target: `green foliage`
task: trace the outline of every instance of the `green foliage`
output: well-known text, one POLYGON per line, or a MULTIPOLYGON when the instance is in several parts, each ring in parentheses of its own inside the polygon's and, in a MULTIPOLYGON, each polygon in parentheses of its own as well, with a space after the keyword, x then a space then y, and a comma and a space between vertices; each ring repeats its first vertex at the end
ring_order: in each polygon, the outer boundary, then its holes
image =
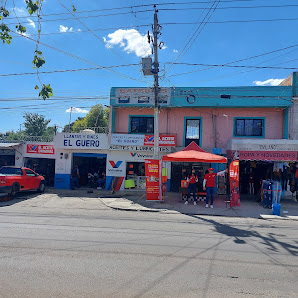
MULTIPOLYGON (((33 2, 32 0, 26 0, 27 8, 30 15, 32 15, 32 14, 37 12, 40 6, 40 2, 38 1, 33 2)), ((40 0, 42 1, 44 0, 40 0)))
POLYGON ((76 12, 76 9, 74 5, 72 5, 73 11, 74 12, 76 12))
POLYGON ((43 63, 44 65, 45 63, 44 57, 42 57, 42 52, 38 50, 37 51, 36 49, 34 58, 32 62, 35 66, 35 67, 39 68, 42 67, 43 63))
MULTIPOLYGON (((52 96, 53 96, 53 90, 51 86, 50 85, 50 84, 47 85, 43 84, 42 87, 41 91, 39 92, 39 96, 43 98, 44 100, 52 96)), ((36 85, 35 88, 36 90, 36 85)))
POLYGON ((86 117, 83 117, 85 118, 75 121, 75 122, 72 128, 72 131, 75 132, 79 132, 87 127, 86 121, 86 117))
POLYGON ((102 105, 98 104, 94 106, 93 106, 89 112, 86 116, 86 126, 89 127, 107 127, 109 122, 109 110, 108 108, 104 108, 102 105))
POLYGON ((17 32, 21 33, 25 33, 26 31, 26 27, 25 27, 20 24, 18 25, 16 25, 17 32))
POLYGON ((69 125, 65 125, 63 132, 67 132, 70 131, 75 132, 79 132, 84 129, 86 128, 97 127, 108 127, 109 121, 109 108, 105 108, 101 105, 99 104, 94 106, 93 106, 89 112, 86 116, 87 117, 78 117, 78 119, 74 122, 69 125))
POLYGON ((7 44, 9 44, 11 43, 12 36, 8 33, 10 32, 11 32, 11 31, 6 24, 4 24, 4 23, 0 25, 0 38, 2 41, 4 45, 6 41, 7 44))
POLYGON ((8 17, 10 13, 8 13, 10 12, 3 7, 0 7, 0 20, 4 17, 8 17))
POLYGON ((25 113, 23 117, 24 117, 25 121, 24 122, 25 130, 25 134, 31 136, 44 136, 46 133, 48 128, 48 124, 49 124, 51 120, 47 120, 43 115, 40 115, 36 113, 25 113))
POLYGON ((0 139, 3 139, 9 141, 16 141, 21 140, 24 134, 25 133, 21 132, 17 131, 18 132, 10 131, 5 132, 7 133, 1 134, 0 135, 0 139))

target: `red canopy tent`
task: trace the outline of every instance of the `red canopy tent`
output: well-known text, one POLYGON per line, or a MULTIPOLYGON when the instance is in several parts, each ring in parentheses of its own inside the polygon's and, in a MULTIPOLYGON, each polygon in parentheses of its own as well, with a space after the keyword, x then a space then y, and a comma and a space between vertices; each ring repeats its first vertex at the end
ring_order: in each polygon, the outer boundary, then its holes
POLYGON ((185 148, 181 151, 180 151, 173 153, 167 155, 162 158, 163 161, 182 162, 195 162, 216 163, 227 163, 227 158, 226 158, 222 156, 206 152, 201 148, 193 141, 192 143, 191 143, 185 148))

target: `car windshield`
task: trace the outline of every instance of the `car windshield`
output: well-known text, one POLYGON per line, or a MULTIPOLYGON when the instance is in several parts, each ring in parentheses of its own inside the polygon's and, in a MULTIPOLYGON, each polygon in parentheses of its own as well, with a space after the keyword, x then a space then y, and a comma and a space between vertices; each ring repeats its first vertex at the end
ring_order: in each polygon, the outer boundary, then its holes
POLYGON ((0 170, 0 174, 11 175, 22 175, 22 170, 20 168, 6 167, 2 167, 0 170))

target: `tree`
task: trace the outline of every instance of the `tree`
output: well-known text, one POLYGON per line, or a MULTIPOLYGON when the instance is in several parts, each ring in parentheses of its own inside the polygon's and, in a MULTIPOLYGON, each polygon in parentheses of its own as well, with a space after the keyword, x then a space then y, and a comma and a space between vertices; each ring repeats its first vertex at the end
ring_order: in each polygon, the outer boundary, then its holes
POLYGON ((105 108, 100 104, 96 104, 98 105, 93 106, 86 116, 87 117, 78 117, 78 119, 74 122, 69 125, 65 125, 64 130, 62 131, 66 132, 70 131, 75 132, 79 132, 84 129, 87 128, 97 127, 101 127, 105 128, 108 127, 109 121, 109 108, 105 108))
POLYGON ((49 120, 45 119, 45 116, 37 114, 38 113, 25 113, 25 115, 23 116, 25 120, 24 122, 25 130, 25 134, 29 136, 45 136, 48 128, 48 124, 49 124, 51 120, 49 120))

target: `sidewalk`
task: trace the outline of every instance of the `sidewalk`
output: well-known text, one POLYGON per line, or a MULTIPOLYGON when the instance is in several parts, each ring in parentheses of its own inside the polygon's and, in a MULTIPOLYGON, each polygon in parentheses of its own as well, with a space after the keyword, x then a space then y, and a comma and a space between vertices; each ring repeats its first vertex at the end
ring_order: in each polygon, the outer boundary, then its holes
POLYGON ((100 197, 100 200, 108 207, 119 210, 152 212, 175 213, 195 215, 229 216, 232 217, 247 217, 269 219, 273 218, 298 220, 298 202, 291 199, 283 199, 281 203, 281 216, 274 216, 271 209, 264 208, 259 202, 256 202, 254 197, 246 197, 242 198, 240 207, 229 208, 225 203, 226 197, 222 196, 217 196, 214 201, 214 207, 213 209, 205 207, 205 201, 198 201, 196 207, 191 200, 187 206, 181 199, 180 195, 176 193, 167 193, 164 202, 154 202, 146 201, 145 192, 141 197, 134 196, 127 198, 122 197, 120 198, 108 198, 100 197))

